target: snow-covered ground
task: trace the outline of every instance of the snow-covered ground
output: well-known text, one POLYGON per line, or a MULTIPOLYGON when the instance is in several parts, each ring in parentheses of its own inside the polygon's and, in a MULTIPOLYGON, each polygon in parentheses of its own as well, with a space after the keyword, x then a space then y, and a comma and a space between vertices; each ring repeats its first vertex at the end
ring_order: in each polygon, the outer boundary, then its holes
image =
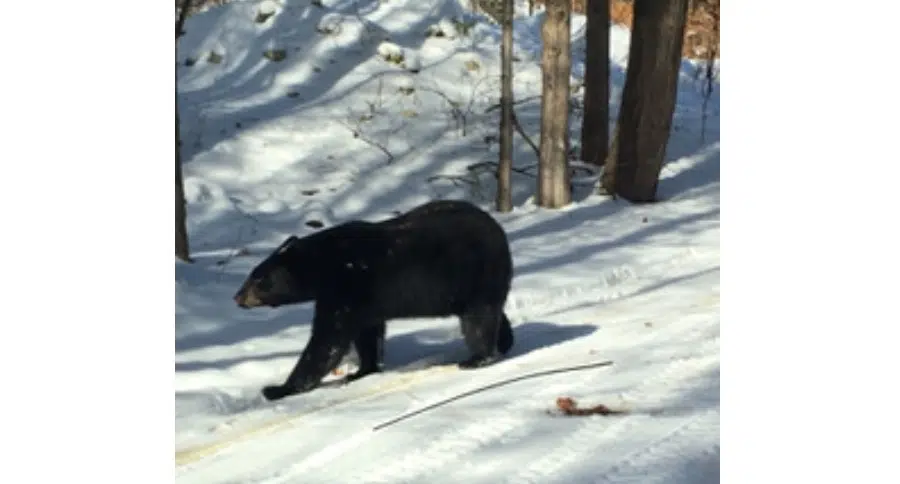
MULTIPOLYGON (((450 362, 466 354, 454 320, 404 320, 389 324, 385 372, 342 387, 328 387, 270 404, 259 401, 260 386, 282 382, 309 336, 310 305, 248 311, 237 309, 230 298, 250 268, 289 234, 311 234, 313 221, 328 226, 352 219, 381 219, 434 198, 468 198, 490 209, 495 181, 477 166, 495 159, 499 82, 499 29, 482 17, 467 13, 464 0, 320 1, 238 1, 189 18, 179 48, 179 85, 190 237, 196 264, 176 263, 175 419, 177 480, 184 483, 497 482, 571 483, 611 481, 706 484, 719 479, 719 91, 712 92, 702 132, 703 96, 692 66, 685 62, 672 136, 659 190, 662 203, 635 206, 591 193, 591 187, 577 187, 572 205, 556 212, 533 206, 534 178, 521 172, 513 175, 515 211, 494 215, 506 228, 514 252, 515 278, 507 309, 517 338, 510 357, 494 366, 469 372, 422 370, 428 364, 450 362), (527 379, 461 399, 376 430, 376 426, 402 414, 481 386, 528 373, 608 360, 611 366, 527 379), (630 410, 625 416, 566 417, 554 411, 557 396, 630 410)), ((516 18, 514 77, 518 118, 536 141, 539 116, 540 13, 516 18)), ((628 32, 615 26, 611 33, 612 101, 616 108, 627 60, 628 32)), ((573 18, 573 82, 583 74, 583 17, 573 18)), ((531 148, 517 135, 514 163, 525 170, 537 163, 531 148)), ((572 121, 573 139, 577 141, 581 118, 572 121)))

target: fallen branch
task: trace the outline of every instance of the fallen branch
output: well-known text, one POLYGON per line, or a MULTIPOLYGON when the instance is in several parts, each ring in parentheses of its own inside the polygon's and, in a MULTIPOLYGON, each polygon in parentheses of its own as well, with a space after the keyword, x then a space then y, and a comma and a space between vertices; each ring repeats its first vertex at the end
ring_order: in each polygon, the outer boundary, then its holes
POLYGON ((575 160, 569 160, 569 168, 572 173, 570 181, 571 185, 593 185, 599 182, 602 176, 603 167, 575 160), (587 172, 588 176, 579 177, 575 176, 575 171, 580 169, 587 172))
MULTIPOLYGON (((498 163, 493 161, 484 161, 467 166, 467 170, 471 172, 475 172, 480 170, 485 171, 493 170, 495 173, 498 163)), ((529 167, 522 168, 518 167, 510 167, 511 171, 527 176, 536 177, 537 175, 528 171, 537 168, 536 164, 529 167)), ((496 172, 495 177, 496 179, 496 172)))
MULTIPOLYGON (((574 160, 569 160, 569 169, 571 173, 570 183, 573 185, 592 185, 598 182, 602 174, 602 168, 594 165, 574 160), (582 170, 588 173, 588 176, 578 177, 575 172, 578 170, 582 170)), ((493 161, 483 161, 467 166, 468 172, 487 172, 491 170, 496 170, 498 163, 493 161)), ((513 172, 529 177, 536 178, 537 163, 523 167, 510 167, 513 172)), ((429 181, 433 179, 448 179, 452 177, 462 177, 465 175, 435 175, 429 181)), ((494 175, 496 179, 496 173, 494 175)))
POLYGON ((443 180, 451 182, 454 186, 459 187, 465 184, 471 186, 475 186, 477 182, 475 180, 468 178, 464 175, 445 175, 437 174, 439 175, 434 175, 427 178, 426 181, 430 183, 436 181, 443 180))
MULTIPOLYGON (((540 95, 535 95, 518 100, 513 103, 514 106, 520 104, 528 102, 542 98, 540 95)), ((484 112, 485 114, 500 108, 501 104, 497 103, 486 108, 484 112)))

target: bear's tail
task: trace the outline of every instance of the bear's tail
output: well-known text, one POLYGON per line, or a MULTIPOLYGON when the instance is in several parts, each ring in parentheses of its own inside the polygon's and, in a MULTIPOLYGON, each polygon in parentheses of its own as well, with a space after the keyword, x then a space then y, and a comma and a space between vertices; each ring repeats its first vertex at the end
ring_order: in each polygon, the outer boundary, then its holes
POLYGON ((501 323, 498 330, 497 347, 500 353, 504 355, 508 353, 513 344, 514 340, 511 324, 504 312, 501 312, 501 323))

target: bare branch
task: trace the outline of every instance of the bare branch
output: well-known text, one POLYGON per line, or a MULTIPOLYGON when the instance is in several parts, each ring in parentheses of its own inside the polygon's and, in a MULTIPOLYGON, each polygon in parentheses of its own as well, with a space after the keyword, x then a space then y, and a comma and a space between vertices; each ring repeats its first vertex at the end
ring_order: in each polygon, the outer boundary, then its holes
POLYGON ((377 149, 387 156, 387 164, 392 163, 395 159, 394 155, 383 145, 373 140, 362 135, 361 131, 357 128, 339 120, 337 121, 348 129, 352 133, 354 138, 356 138, 377 149))
POLYGON ((513 111, 512 116, 513 124, 517 131, 525 140, 531 147, 534 151, 537 158, 540 159, 540 149, 526 133, 520 124, 514 110, 513 111))
MULTIPOLYGON (((539 95, 534 95, 518 100, 513 103, 514 106, 520 104, 533 101, 535 100, 539 100, 541 96, 539 95)), ((484 114, 488 113, 500 108, 502 104, 498 103, 493 105, 492 105, 485 109, 484 114)))

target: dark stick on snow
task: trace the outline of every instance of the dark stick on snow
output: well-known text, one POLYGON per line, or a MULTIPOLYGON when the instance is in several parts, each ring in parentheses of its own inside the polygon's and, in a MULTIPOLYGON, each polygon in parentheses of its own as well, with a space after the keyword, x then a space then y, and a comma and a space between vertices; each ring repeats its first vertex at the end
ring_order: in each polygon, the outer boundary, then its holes
POLYGON ((404 414, 379 424, 373 427, 372 432, 377 431, 417 415, 471 395, 523 380, 556 374, 609 366, 613 364, 613 361, 605 361, 548 370, 527 374, 483 386, 434 403, 413 411, 404 414))

